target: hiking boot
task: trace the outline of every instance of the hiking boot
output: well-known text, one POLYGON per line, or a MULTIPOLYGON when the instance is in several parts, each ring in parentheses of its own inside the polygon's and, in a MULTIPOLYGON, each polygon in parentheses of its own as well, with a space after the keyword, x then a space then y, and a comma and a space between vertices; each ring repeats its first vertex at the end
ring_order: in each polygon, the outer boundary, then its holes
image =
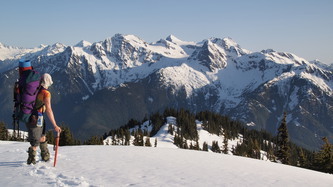
POLYGON ((36 157, 36 151, 32 149, 34 148, 30 147, 29 146, 28 153, 28 158, 27 163, 28 165, 32 164, 36 164, 35 155, 36 157))
POLYGON ((50 160, 50 155, 49 151, 47 147, 47 141, 43 142, 41 142, 40 145, 41 155, 42 161, 45 161, 46 162, 50 160))

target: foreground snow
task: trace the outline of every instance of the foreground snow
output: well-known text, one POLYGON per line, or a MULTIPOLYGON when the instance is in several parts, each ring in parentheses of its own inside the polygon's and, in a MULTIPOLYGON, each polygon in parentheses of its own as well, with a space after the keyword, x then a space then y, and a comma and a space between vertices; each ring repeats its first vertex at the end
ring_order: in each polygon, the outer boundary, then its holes
POLYGON ((35 165, 26 165, 28 143, 16 142, 0 141, 0 171, 1 175, 0 186, 117 186, 231 186, 333 186, 333 176, 331 175, 304 169, 263 161, 234 156, 198 151, 165 148, 122 146, 68 146, 59 148, 59 152, 58 163, 56 167, 52 167, 53 157, 49 163, 40 162, 35 165))

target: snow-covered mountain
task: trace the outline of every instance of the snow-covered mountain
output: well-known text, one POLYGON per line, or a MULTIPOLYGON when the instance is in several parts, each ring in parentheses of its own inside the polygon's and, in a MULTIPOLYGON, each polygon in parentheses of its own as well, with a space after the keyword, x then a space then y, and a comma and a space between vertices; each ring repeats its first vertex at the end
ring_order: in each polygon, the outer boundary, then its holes
POLYGON ((52 74, 55 83, 52 89, 54 106, 57 119, 73 127, 76 134, 82 137, 107 131, 111 128, 116 128, 126 123, 130 118, 141 119, 151 113, 164 110, 165 107, 186 108, 195 112, 203 110, 210 110, 239 119, 257 129, 263 128, 275 133, 284 111, 288 113, 288 127, 293 141, 305 147, 313 149, 319 147, 322 136, 332 137, 333 133, 333 69, 318 62, 310 62, 291 53, 279 52, 270 49, 257 52, 252 52, 242 48, 230 38, 210 38, 197 43, 183 41, 171 35, 154 43, 148 43, 133 35, 124 35, 118 34, 103 41, 91 43, 83 40, 74 46, 66 46, 58 43, 51 46, 43 46, 33 49, 24 49, 6 46, 2 44, 0 48, 0 76, 1 99, 0 103, 2 107, 0 117, 10 124, 11 108, 11 90, 13 82, 17 77, 17 72, 13 69, 17 66, 19 58, 31 59, 35 68, 42 72, 48 72, 52 74))

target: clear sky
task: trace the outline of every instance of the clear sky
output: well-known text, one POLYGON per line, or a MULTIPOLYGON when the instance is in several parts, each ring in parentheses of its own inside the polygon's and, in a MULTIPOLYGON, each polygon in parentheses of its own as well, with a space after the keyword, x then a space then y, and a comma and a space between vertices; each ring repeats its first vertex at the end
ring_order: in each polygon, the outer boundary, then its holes
POLYGON ((172 34, 182 40, 198 42, 213 37, 223 38, 230 37, 242 47, 252 51, 259 51, 270 48, 277 51, 290 52, 309 60, 317 59, 328 64, 333 63, 333 0, 116 0, 4 0, 0 0, 0 42, 7 45, 21 47, 36 47, 42 44, 52 44, 59 42, 68 45, 74 45, 82 40, 97 42, 113 36, 117 33, 126 34, 133 34, 148 42, 155 42, 172 34))

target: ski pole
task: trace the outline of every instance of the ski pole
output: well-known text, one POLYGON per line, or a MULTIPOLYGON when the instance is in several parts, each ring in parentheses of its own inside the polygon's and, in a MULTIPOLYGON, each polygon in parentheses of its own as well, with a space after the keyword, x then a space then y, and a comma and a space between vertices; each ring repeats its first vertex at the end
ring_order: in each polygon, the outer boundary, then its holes
POLYGON ((59 144, 60 134, 59 130, 57 133, 57 136, 55 138, 55 145, 54 149, 55 153, 54 162, 54 168, 56 166, 57 156, 59 144))

